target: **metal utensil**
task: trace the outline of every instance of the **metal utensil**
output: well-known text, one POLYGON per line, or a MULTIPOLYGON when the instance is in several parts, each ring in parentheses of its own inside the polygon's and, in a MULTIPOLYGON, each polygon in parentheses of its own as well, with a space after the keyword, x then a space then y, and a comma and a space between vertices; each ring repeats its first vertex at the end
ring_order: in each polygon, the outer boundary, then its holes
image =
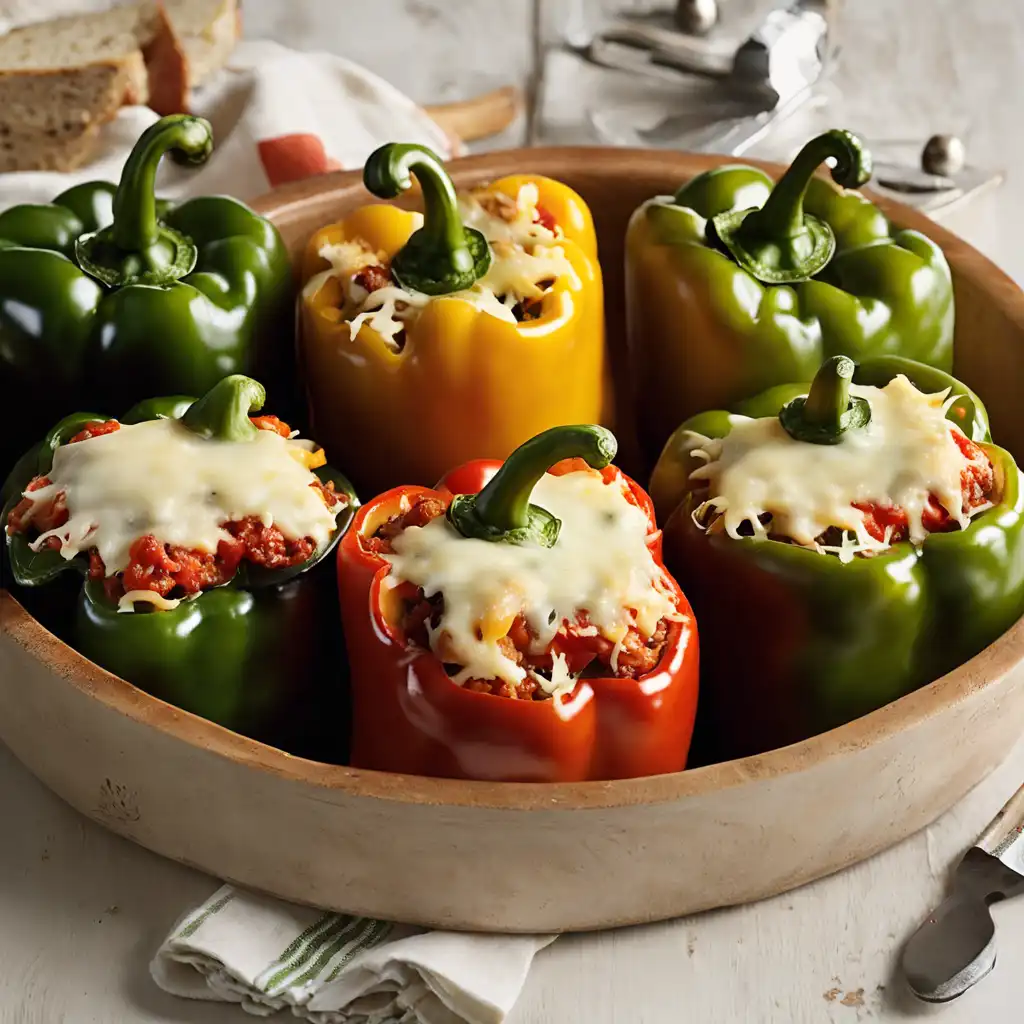
POLYGON ((959 138, 949 135, 930 137, 921 150, 916 149, 921 144, 907 141, 867 143, 875 156, 872 186, 894 194, 903 201, 929 214, 946 211, 963 201, 1001 183, 1004 177, 1001 172, 983 170, 965 163, 967 151, 959 138), (912 163, 916 155, 918 164, 912 163))
POLYGON ((757 94, 767 103, 773 105, 817 80, 824 64, 831 57, 826 0, 796 0, 791 6, 770 11, 758 27, 736 51, 730 52, 677 31, 672 31, 652 22, 636 20, 621 20, 577 51, 593 62, 606 66, 635 72, 648 70, 660 78, 698 75, 722 80, 736 91, 757 94))
MULTIPOLYGON (((798 0, 789 7, 770 11, 756 31, 731 55, 713 49, 693 38, 644 22, 623 21, 585 46, 573 48, 592 63, 678 82, 695 76, 716 82, 717 88, 709 103, 709 95, 694 97, 693 111, 669 115, 653 126, 636 129, 636 144, 668 144, 695 151, 718 151, 738 155, 759 140, 773 127, 805 105, 818 84, 830 73, 839 51, 830 37, 827 0, 798 0), (700 117, 700 125, 694 126, 694 116, 700 117)), ((605 137, 617 134, 614 112, 591 112, 590 120, 605 137)))
POLYGON ((677 0, 674 15, 675 24, 682 31, 688 34, 702 36, 710 32, 717 22, 719 17, 719 13, 717 0, 677 0))
POLYGON ((1000 899, 1024 893, 1024 789, 1023 785, 1003 808, 977 843, 963 858, 954 875, 951 894, 926 920, 908 942, 903 952, 902 968, 916 997, 928 1002, 944 1002, 959 997, 991 971, 996 963, 995 928, 989 909, 990 904, 1000 899))

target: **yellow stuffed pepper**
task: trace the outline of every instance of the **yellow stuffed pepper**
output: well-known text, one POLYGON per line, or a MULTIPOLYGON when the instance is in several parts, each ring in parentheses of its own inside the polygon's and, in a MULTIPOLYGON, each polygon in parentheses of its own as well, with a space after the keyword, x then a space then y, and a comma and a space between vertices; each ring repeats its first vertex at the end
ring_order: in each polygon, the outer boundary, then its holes
POLYGON ((388 144, 371 155, 364 170, 364 182, 372 194, 391 199, 411 187, 414 175, 423 194, 424 215, 383 204, 367 205, 313 235, 304 260, 299 347, 316 436, 340 457, 360 487, 376 493, 400 482, 432 484, 451 467, 477 457, 502 460, 527 439, 553 426, 591 422, 609 423, 612 405, 604 346, 602 282, 591 215, 580 197, 565 185, 541 176, 515 175, 458 196, 437 155, 418 145, 388 144))

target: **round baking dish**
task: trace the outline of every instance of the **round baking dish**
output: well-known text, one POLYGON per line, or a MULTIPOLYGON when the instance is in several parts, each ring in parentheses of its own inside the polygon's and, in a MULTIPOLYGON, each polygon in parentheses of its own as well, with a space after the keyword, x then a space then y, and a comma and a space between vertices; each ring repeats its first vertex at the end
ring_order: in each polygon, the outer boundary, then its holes
MULTIPOLYGON (((246 886, 318 906, 435 926, 512 932, 592 929, 655 920, 764 897, 820 877, 879 851, 927 824, 959 799, 1006 755, 1024 728, 1024 619, 975 658, 941 679, 862 719, 790 747, 678 774, 614 782, 555 785, 474 783, 392 775, 310 762, 257 743, 167 705, 90 663, 38 624, 8 591, 0 591, 0 737, 48 787, 95 821, 155 851, 246 886)), ((464 187, 516 171, 534 171, 562 179, 580 192, 595 214, 606 281, 609 334, 617 373, 622 379, 622 252, 626 221, 638 202, 722 161, 718 158, 660 151, 581 149, 510 150, 452 162, 455 184, 464 187)), ((901 204, 877 200, 896 222, 926 232, 944 247, 954 272, 957 307, 957 375, 986 398, 995 436, 1019 458, 1024 455, 1024 422, 1017 413, 1024 384, 1024 295, 1004 273, 965 243, 901 204)), ((254 205, 278 224, 294 255, 314 229, 367 200, 358 172, 332 174, 277 190, 254 205)))

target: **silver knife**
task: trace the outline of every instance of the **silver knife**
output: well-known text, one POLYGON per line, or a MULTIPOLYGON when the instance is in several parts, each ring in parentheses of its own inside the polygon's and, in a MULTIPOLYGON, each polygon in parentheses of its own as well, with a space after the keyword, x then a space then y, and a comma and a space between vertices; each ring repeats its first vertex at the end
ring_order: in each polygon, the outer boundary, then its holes
POLYGON ((1024 893, 1024 789, 1023 785, 1003 808, 976 844, 966 854, 955 871, 951 894, 929 916, 907 943, 902 955, 902 967, 911 989, 918 998, 928 1002, 945 1002, 960 996, 989 973, 996 964, 995 927, 989 909, 991 902, 1024 893))
MULTIPOLYGON (((693 111, 666 117, 650 128, 636 130, 633 145, 668 144, 694 151, 715 151, 738 155, 751 147, 773 128, 804 106, 835 66, 839 51, 830 26, 828 0, 795 0, 787 7, 773 10, 730 58, 719 52, 701 54, 700 44, 682 40, 678 48, 669 48, 661 39, 647 37, 637 29, 627 31, 623 23, 574 51, 593 63, 667 79, 696 75, 720 79, 721 89, 718 99, 708 104, 705 97, 693 111), (686 127, 696 112, 704 123, 699 127, 686 127)), ((617 119, 615 111, 591 111, 588 118, 599 134, 607 138, 617 119)))

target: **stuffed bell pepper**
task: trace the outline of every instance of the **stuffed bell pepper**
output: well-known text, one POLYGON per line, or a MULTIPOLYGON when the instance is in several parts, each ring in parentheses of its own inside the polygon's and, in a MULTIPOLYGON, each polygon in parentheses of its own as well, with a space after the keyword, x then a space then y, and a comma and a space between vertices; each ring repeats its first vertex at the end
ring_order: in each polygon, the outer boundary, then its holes
POLYGON ((941 249, 919 231, 896 229, 876 206, 854 190, 870 177, 871 160, 857 136, 835 129, 809 141, 777 183, 755 167, 728 165, 709 170, 681 187, 673 197, 655 197, 635 211, 627 233, 627 321, 643 445, 652 461, 679 422, 704 410, 730 407, 777 384, 810 380, 824 358, 841 353, 857 360, 883 355, 901 355, 951 372, 954 310, 951 274, 941 249), (813 173, 827 159, 833 160, 832 178, 840 188, 813 173))
POLYGON ((272 381, 276 405, 293 400, 287 376, 291 350, 279 342, 289 328, 291 285, 287 252, 275 227, 240 202, 224 196, 200 196, 175 205, 154 198, 154 177, 165 152, 191 164, 202 164, 212 152, 211 126, 201 118, 178 115, 161 119, 144 132, 127 160, 118 186, 102 181, 77 184, 47 204, 19 205, 0 212, 0 377, 4 382, 6 425, 0 448, 0 475, 60 417, 70 410, 100 402, 120 414, 137 401, 158 393, 202 394, 228 373, 257 373, 272 381))
POLYGON ((324 622, 309 571, 332 550, 353 517, 357 501, 345 478, 325 465, 324 450, 298 437, 278 417, 255 415, 265 400, 261 384, 238 374, 224 379, 199 400, 180 398, 148 400, 119 420, 82 412, 63 419, 38 447, 21 460, 5 488, 6 555, 15 584, 38 589, 69 569, 85 577, 67 640, 97 664, 171 703, 242 732, 263 734, 331 656, 324 644, 337 628, 324 622))
POLYGON ((866 361, 857 367, 845 356, 825 361, 811 385, 782 385, 736 407, 736 412, 708 411, 684 423, 668 442, 652 477, 652 496, 665 521, 665 557, 693 602, 702 630, 705 705, 723 756, 749 754, 796 741, 863 715, 950 671, 992 643, 1024 612, 1024 504, 1020 473, 1010 454, 990 442, 984 407, 964 385, 938 370, 895 356, 866 361))
POLYGON ((390 199, 419 181, 425 213, 421 214, 385 204, 367 205, 313 235, 306 254, 299 344, 314 431, 332 451, 340 454, 360 489, 382 490, 405 480, 430 485, 448 467, 476 457, 504 458, 519 444, 542 430, 560 424, 606 420, 611 408, 604 352, 602 285, 591 215, 578 195, 562 184, 540 176, 511 176, 458 196, 438 157, 420 145, 387 144, 370 156, 363 181, 372 194, 390 199))
POLYGON ((429 776, 514 781, 560 781, 625 778, 684 769, 696 710, 698 675, 697 632, 690 606, 661 561, 661 539, 648 496, 610 463, 616 449, 614 436, 599 426, 555 427, 522 444, 504 463, 477 459, 448 474, 434 490, 411 485, 387 491, 361 509, 338 552, 340 598, 352 672, 353 702, 352 765, 429 776))

